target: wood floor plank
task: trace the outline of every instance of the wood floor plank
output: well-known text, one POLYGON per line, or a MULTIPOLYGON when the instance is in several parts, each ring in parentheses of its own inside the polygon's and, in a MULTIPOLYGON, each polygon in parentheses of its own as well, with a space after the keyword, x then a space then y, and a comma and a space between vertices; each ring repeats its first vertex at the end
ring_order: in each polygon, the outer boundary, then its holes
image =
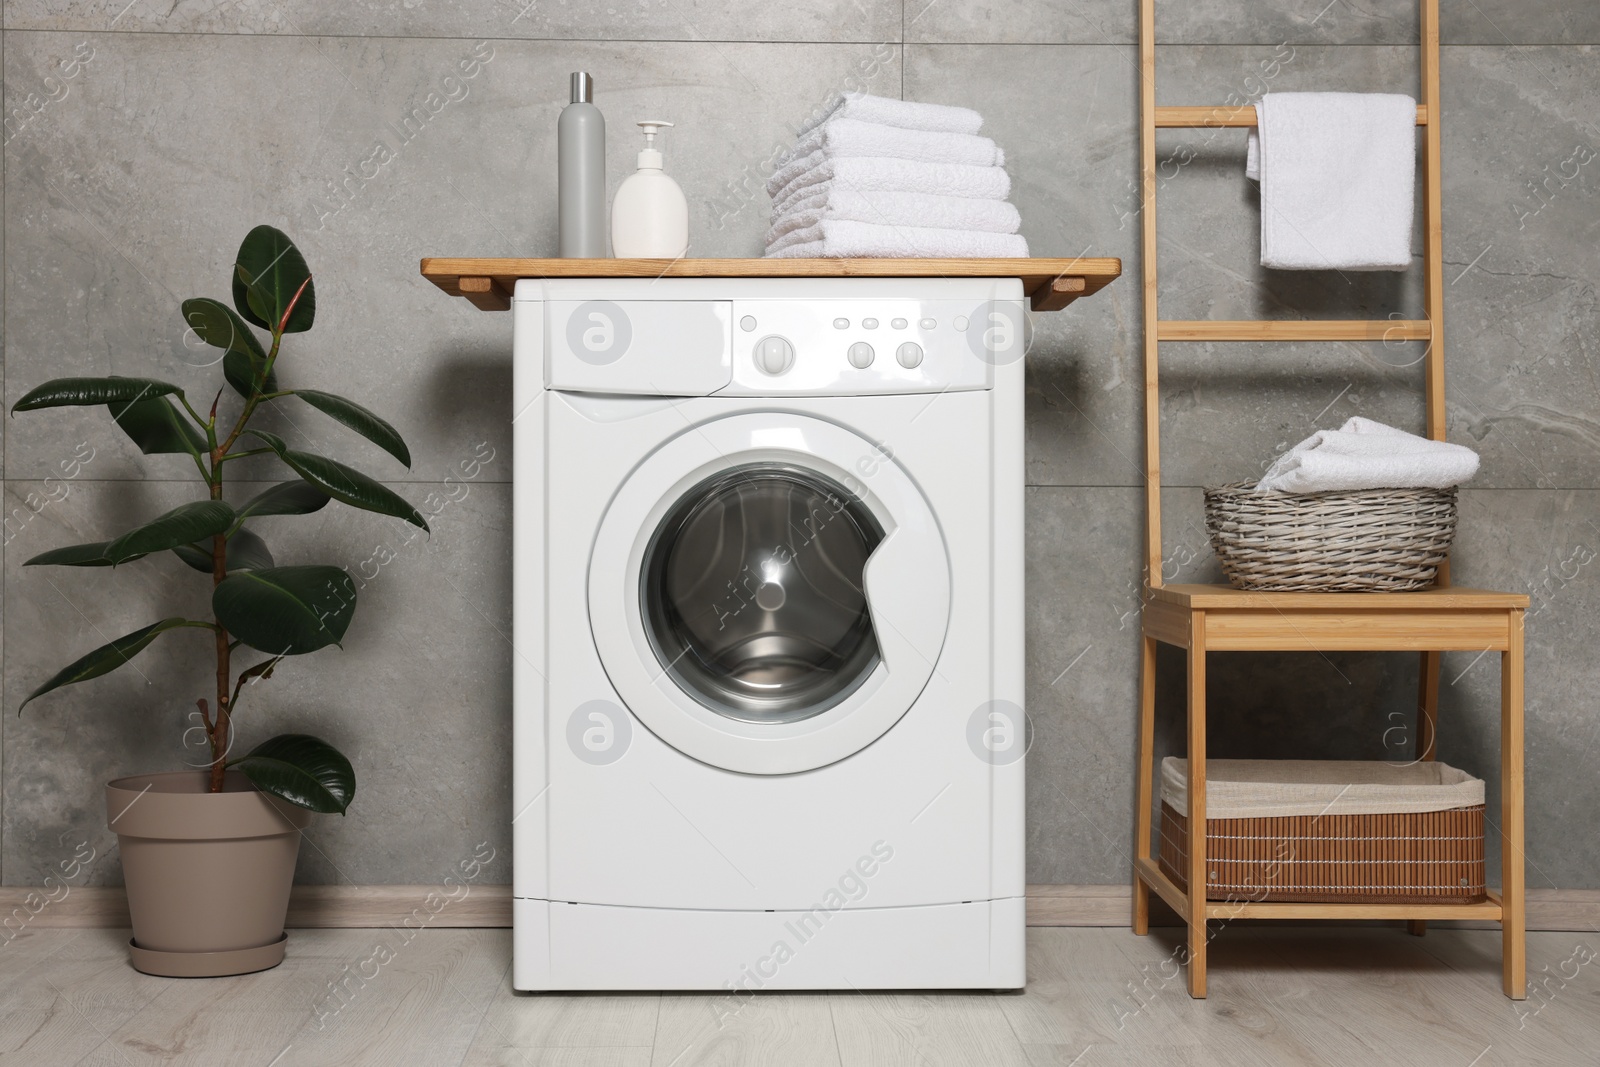
POLYGON ((955 1067, 981 1063, 989 1067, 1024 1067, 1028 1059, 995 995, 966 993, 890 994, 868 993, 835 993, 829 998, 842 1067, 955 1067))
POLYGON ((112 1041, 131 1061, 167 1064, 276 1063, 275 1067, 421 1062, 456 1063, 465 1054, 493 986, 506 971, 502 931, 426 930, 409 939, 395 930, 296 931, 294 948, 279 967, 255 974, 207 981, 166 983, 166 991, 113 1035, 112 1041))
POLYGON ((748 997, 663 994, 651 1067, 840 1067, 840 1058, 827 994, 756 994, 748 997))
POLYGON ((1134 962, 1116 944, 1127 931, 1089 928, 1041 928, 1028 930, 1028 983, 1024 993, 997 996, 996 1000, 1020 1042, 1026 1045, 1056 1046, 1080 1051, 1089 1044, 1104 1046, 1118 1043, 1127 1017, 1136 1013, 1141 1000, 1158 984, 1158 960, 1134 962))
POLYGON ((1180 929, 1136 937, 1124 929, 1050 928, 1029 933, 1029 988, 1022 994, 944 993, 775 994, 745 1002, 700 995, 518 995, 508 986, 510 943, 505 930, 421 931, 361 986, 348 979, 371 954, 379 930, 296 931, 284 965, 255 975, 196 981, 138 975, 127 962, 125 930, 31 930, 0 947, 0 1067, 145 1067, 151 1065, 314 1067, 373 1064, 388 1067, 680 1067, 745 1064, 910 1067, 980 1064, 1043 1067, 1468 1067, 1587 1067, 1600 1061, 1600 934, 1540 933, 1528 939, 1532 996, 1520 1004, 1501 995, 1497 932, 1432 929, 1425 938, 1408 937, 1400 928, 1232 925, 1213 940, 1210 998, 1193 1001, 1170 962, 1183 943, 1180 929), (336 1011, 326 1011, 331 982, 346 989, 336 1011))
POLYGON ((473 1048, 652 1047, 657 1024, 659 995, 652 993, 622 994, 515 993, 508 986, 496 992, 473 1042, 473 1048))
POLYGON ((460 1067, 649 1067, 652 1055, 651 1046, 629 1047, 586 1047, 545 1048, 477 1047, 469 1051, 460 1067))

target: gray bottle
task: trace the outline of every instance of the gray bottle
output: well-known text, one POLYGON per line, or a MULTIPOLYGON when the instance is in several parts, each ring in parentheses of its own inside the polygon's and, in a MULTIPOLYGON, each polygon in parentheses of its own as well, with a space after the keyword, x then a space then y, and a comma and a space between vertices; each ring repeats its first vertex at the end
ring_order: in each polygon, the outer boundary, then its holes
POLYGON ((571 103, 562 110, 558 122, 558 169, 559 255, 564 258, 605 258, 607 253, 605 154, 605 127, 603 115, 593 103, 593 80, 586 72, 573 72, 571 76, 571 103))

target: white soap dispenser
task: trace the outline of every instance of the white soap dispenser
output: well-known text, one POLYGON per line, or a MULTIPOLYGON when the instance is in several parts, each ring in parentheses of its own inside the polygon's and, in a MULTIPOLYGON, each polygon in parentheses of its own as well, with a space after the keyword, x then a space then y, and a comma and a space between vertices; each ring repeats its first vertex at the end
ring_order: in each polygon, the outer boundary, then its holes
POLYGON ((615 197, 612 209, 612 249, 615 256, 621 258, 680 258, 686 253, 688 244, 688 217, 687 202, 679 185, 663 171, 663 154, 654 148, 654 139, 660 129, 674 126, 669 122, 650 120, 637 123, 644 131, 645 144, 637 159, 638 170, 623 181, 615 197))

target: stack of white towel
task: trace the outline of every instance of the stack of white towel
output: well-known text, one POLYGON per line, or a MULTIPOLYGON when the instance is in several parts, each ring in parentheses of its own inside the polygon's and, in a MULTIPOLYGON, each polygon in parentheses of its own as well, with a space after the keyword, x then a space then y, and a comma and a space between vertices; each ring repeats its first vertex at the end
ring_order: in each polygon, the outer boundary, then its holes
POLYGON ((827 112, 799 132, 797 144, 781 157, 766 187, 773 203, 772 223, 766 236, 767 257, 1027 257, 1017 209, 1007 201, 1011 181, 1003 168, 1004 154, 991 139, 977 135, 984 119, 971 109, 847 93, 827 112))
POLYGON ((1352 417, 1338 430, 1318 431, 1278 458, 1255 488, 1294 493, 1307 493, 1387 488, 1447 488, 1469 481, 1476 473, 1480 462, 1476 452, 1464 446, 1426 439, 1366 418, 1352 417))

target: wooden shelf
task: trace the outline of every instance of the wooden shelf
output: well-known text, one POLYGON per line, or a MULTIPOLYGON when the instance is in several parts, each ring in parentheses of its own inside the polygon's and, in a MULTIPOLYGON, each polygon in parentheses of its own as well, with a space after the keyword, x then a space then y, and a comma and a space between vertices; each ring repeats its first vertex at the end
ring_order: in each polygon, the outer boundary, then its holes
POLYGON ((1426 320, 1158 320, 1157 339, 1164 341, 1383 341, 1430 340, 1433 334, 1432 324, 1426 320))
POLYGON ((482 310, 507 310, 516 281, 525 278, 637 278, 670 277, 723 278, 878 277, 883 278, 980 277, 1021 279, 1034 311, 1060 310, 1079 298, 1095 293, 1121 274, 1121 260, 1116 258, 800 259, 765 258, 687 259, 445 258, 433 257, 421 259, 421 274, 449 295, 465 297, 482 310))
MULTIPOLYGON (((1257 125, 1255 105, 1220 106, 1159 106, 1154 108, 1154 125, 1158 128, 1252 128, 1257 125)), ((1427 105, 1418 105, 1416 121, 1417 126, 1426 126, 1429 122, 1429 111, 1427 105)))
POLYGON ((1526 998, 1523 738, 1525 595, 1449 587, 1448 561, 1439 569, 1438 587, 1409 593, 1260 593, 1219 585, 1163 585, 1160 459, 1160 343, 1178 341, 1427 341, 1423 362, 1427 437, 1445 439, 1442 220, 1438 0, 1419 0, 1420 72, 1416 123, 1424 128, 1421 151, 1423 318, 1415 320, 1164 321, 1159 315, 1157 195, 1160 163, 1156 136, 1158 128, 1251 127, 1257 122, 1254 107, 1157 107, 1155 0, 1140 0, 1140 104, 1144 326, 1145 570, 1151 590, 1143 606, 1132 928, 1146 934, 1152 892, 1168 902, 1188 923, 1187 986, 1192 997, 1206 996, 1208 921, 1232 918, 1403 919, 1419 934, 1429 919, 1490 919, 1501 926, 1503 989, 1513 1000, 1526 998), (1500 653, 1501 895, 1473 905, 1384 905, 1207 901, 1206 853, 1207 655, 1215 651, 1358 651, 1402 650, 1420 653, 1415 759, 1433 760, 1438 736, 1441 654, 1449 650, 1500 653), (1188 803, 1186 891, 1164 876, 1152 856, 1157 650, 1160 643, 1186 650, 1188 803))
POLYGON ((1197 609, 1319 610, 1363 609, 1367 610, 1526 609, 1530 603, 1529 595, 1450 586, 1439 586, 1417 591, 1388 593, 1374 592, 1272 592, 1240 590, 1225 584, 1177 584, 1154 587, 1149 591, 1153 600, 1170 602, 1197 609))
MULTIPOLYGON (((1490 890, 1485 901, 1474 903, 1414 903, 1398 904, 1206 900, 1203 904, 1207 920, 1255 919, 1295 920, 1314 919, 1374 920, 1502 920, 1503 907, 1499 895, 1490 890)), ((1142 857, 1136 860, 1136 868, 1142 880, 1182 917, 1187 919, 1190 905, 1185 891, 1172 882, 1154 861, 1142 857)))

